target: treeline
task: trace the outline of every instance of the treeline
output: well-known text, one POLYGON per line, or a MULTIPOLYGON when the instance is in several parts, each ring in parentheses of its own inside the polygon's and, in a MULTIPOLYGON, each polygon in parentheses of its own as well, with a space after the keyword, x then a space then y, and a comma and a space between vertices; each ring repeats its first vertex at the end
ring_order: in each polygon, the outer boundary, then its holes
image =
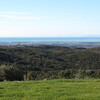
POLYGON ((83 48, 72 48, 53 46, 16 46, 6 47, 0 46, 0 81, 7 80, 13 81, 14 80, 23 80, 38 79, 42 79, 49 78, 47 79, 58 78, 84 78, 89 77, 94 78, 98 78, 100 77, 99 73, 100 65, 100 48, 93 48, 89 49, 83 48))
POLYGON ((92 70, 76 69, 70 69, 55 71, 50 71, 46 72, 40 71, 29 71, 31 72, 27 71, 26 73, 15 67, 11 66, 1 66, 0 69, 0 81, 6 81, 4 80, 11 81, 18 81, 16 80, 20 81, 33 80, 50 79, 60 79, 58 78, 73 79, 73 78, 80 79, 95 78, 100 78, 100 70, 92 70))

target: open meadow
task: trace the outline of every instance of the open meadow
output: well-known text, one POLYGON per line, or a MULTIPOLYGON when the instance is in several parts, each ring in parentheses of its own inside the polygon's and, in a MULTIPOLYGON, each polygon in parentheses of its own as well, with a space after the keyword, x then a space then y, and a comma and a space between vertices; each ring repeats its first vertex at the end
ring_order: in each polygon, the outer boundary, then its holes
POLYGON ((46 80, 30 81, 20 81, 10 82, 4 81, 6 82, 0 82, 0 100, 100 100, 100 79, 56 79, 54 80, 46 80))

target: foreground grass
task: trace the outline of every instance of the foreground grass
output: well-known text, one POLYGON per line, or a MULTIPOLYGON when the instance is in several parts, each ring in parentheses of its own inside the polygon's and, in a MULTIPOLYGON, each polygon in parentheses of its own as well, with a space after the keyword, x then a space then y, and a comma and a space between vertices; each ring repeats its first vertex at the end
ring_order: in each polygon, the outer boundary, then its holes
POLYGON ((68 80, 66 79, 61 79, 59 80, 49 80, 33 81, 11 82, 0 82, 0 100, 100 100, 100 80, 98 79, 81 80, 73 79, 68 80))

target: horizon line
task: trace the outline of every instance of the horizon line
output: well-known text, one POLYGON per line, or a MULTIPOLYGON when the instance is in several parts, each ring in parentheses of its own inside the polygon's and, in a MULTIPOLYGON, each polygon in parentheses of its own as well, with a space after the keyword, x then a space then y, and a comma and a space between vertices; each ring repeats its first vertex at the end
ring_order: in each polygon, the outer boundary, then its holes
POLYGON ((72 36, 68 37, 63 37, 65 36, 61 37, 57 37, 53 36, 55 37, 49 36, 51 37, 44 37, 46 36, 42 37, 18 37, 20 36, 15 37, 11 36, 13 37, 0 37, 1 38, 100 38, 100 36, 94 36, 96 37, 92 36, 88 37, 90 36, 81 36, 83 37, 79 36, 75 37, 74 36, 70 37, 72 36))

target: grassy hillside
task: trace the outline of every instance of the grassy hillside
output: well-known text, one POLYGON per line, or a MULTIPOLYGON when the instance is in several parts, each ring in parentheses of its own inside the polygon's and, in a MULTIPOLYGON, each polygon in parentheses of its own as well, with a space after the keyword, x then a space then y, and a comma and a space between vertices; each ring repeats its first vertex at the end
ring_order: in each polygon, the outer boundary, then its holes
POLYGON ((14 82, 0 82, 0 100, 100 100, 100 79, 96 79, 94 80, 90 79, 86 80, 85 78, 85 80, 79 79, 81 80, 75 79, 62 79, 58 80, 49 80, 33 81, 26 81, 18 82, 20 81, 14 82))

